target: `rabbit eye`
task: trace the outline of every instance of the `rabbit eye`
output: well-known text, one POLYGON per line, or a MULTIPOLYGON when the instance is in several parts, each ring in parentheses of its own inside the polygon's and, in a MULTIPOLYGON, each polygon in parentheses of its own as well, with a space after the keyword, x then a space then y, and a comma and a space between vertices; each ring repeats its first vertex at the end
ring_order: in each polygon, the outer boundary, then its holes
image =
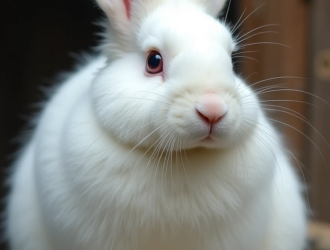
POLYGON ((149 53, 146 62, 146 71, 151 74, 155 74, 159 73, 163 71, 163 60, 161 54, 157 51, 152 51, 150 52, 149 53))

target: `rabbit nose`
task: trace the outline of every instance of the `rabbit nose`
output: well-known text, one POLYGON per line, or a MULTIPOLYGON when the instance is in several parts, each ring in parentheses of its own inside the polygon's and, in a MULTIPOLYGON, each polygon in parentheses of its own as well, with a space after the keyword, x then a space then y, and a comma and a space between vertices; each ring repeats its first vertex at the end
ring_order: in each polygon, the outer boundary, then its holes
POLYGON ((219 121, 227 112, 228 108, 226 104, 222 98, 218 95, 211 93, 207 94, 205 94, 200 97, 197 102, 195 106, 195 108, 200 118, 206 122, 210 124, 213 124, 219 121))

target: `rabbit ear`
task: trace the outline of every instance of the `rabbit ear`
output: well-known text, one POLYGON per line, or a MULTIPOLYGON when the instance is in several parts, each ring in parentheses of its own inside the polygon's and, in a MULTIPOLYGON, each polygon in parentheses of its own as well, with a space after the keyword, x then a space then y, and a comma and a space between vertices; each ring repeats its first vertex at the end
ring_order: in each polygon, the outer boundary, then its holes
POLYGON ((119 28, 124 28, 128 25, 130 18, 131 6, 131 2, 134 0, 96 0, 98 4, 105 13, 107 16, 110 22, 111 26, 119 28))
MULTIPOLYGON (((109 21, 109 22, 106 26, 108 31, 104 33, 105 43, 102 45, 107 44, 111 47, 117 47, 117 53, 120 49, 119 48, 121 45, 123 48, 128 47, 130 40, 130 33, 131 9, 131 5, 134 0, 96 0, 98 4, 105 13, 109 21)), ((108 47, 107 49, 109 52, 110 50, 108 47)))

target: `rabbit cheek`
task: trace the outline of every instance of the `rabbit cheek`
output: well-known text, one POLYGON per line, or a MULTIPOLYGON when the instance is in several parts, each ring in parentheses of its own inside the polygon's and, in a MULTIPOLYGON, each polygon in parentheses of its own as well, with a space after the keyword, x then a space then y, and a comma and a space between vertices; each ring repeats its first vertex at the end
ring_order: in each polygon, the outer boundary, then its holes
POLYGON ((169 114, 169 121, 170 125, 173 129, 180 139, 187 140, 191 140, 195 138, 193 137, 203 136, 203 134, 207 133, 207 129, 205 125, 204 132, 203 129, 198 129, 204 124, 199 124, 196 121, 194 107, 191 102, 183 98, 179 98, 174 104, 171 108, 169 114))

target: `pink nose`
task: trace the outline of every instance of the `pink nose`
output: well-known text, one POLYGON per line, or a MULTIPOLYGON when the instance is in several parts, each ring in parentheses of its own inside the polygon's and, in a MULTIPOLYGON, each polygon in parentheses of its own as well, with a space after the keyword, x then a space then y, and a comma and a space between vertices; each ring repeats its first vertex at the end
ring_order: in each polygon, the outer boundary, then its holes
POLYGON ((213 124, 219 121, 226 113, 228 109, 227 105, 226 104, 222 98, 218 95, 211 93, 209 94, 205 94, 200 97, 197 102, 195 106, 197 112, 201 119, 208 123, 213 124))

